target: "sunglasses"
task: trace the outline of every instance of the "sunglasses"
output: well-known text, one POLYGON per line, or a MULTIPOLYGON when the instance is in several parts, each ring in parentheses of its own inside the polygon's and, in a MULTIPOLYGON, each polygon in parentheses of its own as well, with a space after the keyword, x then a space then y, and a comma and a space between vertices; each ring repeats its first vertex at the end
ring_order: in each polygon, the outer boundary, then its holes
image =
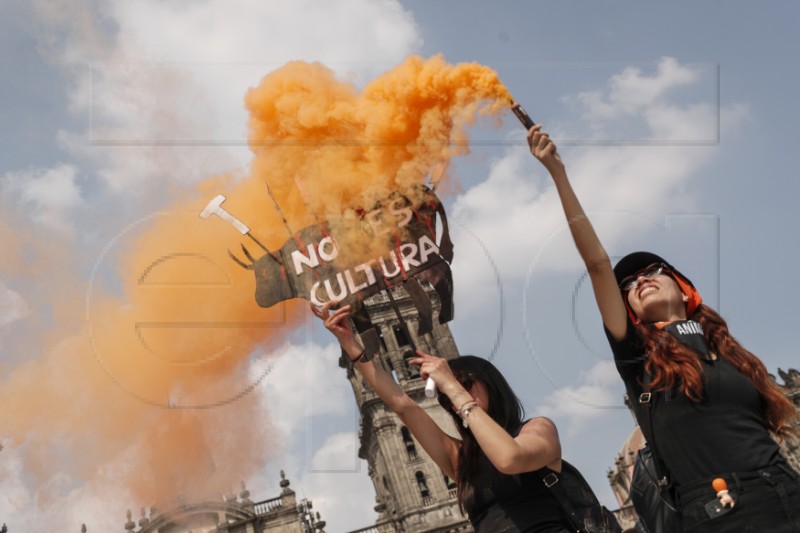
POLYGON ((665 271, 669 272, 668 267, 662 263, 655 263, 644 268, 631 275, 627 276, 620 281, 619 286, 622 292, 626 292, 635 289, 638 285, 640 276, 646 279, 652 279, 661 274, 665 271))

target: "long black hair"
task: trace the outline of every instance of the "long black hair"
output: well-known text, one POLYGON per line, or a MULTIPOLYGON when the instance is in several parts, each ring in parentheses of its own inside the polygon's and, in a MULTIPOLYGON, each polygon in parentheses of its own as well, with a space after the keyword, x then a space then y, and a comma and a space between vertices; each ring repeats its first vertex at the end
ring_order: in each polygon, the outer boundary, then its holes
MULTIPOLYGON (((524 410, 520 401, 511 388, 507 381, 495 366, 487 360, 476 356, 466 355, 447 361, 457 380, 468 389, 472 382, 479 381, 486 387, 488 398, 488 415, 511 435, 516 436, 524 418, 524 410)), ((462 512, 471 510, 475 500, 475 483, 480 472, 482 450, 469 429, 463 427, 463 421, 455 411, 448 397, 440 393, 437 398, 441 406, 452 416, 461 437, 461 445, 458 452, 458 463, 456 467, 456 477, 458 500, 462 512)))

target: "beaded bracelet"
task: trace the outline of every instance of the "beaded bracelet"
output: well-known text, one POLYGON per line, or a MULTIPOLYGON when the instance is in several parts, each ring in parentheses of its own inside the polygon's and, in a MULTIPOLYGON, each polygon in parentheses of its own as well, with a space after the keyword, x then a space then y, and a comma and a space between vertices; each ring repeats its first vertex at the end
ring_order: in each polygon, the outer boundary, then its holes
MULTIPOLYGON (((478 402, 472 397, 470 397, 470 399, 463 403, 456 411, 456 413, 460 415, 463 409, 469 405, 470 404, 474 404, 478 402)), ((460 396, 461 395, 456 395, 456 397, 460 396)))

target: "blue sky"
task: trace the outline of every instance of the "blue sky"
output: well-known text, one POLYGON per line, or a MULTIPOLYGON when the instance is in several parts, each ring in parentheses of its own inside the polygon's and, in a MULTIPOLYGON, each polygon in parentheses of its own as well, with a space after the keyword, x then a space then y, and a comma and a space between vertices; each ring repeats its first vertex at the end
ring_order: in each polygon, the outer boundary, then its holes
MULTIPOLYGON (((449 63, 474 61, 493 68, 531 115, 553 133, 578 193, 612 256, 647 248, 662 254, 693 280, 708 303, 718 308, 739 340, 764 360, 771 372, 799 365, 790 333, 796 325, 800 289, 790 278, 799 261, 796 169, 799 78, 797 59, 799 8, 795 2, 486 2, 358 0, 290 3, 206 0, 190 2, 12 1, 0 23, 0 58, 6 74, 0 83, 0 178, 2 258, 0 262, 0 390, 10 390, 24 372, 42 368, 84 331, 86 298, 97 262, 125 229, 167 208, 174 197, 214 173, 247 174, 245 90, 290 60, 321 61, 360 86, 412 55, 442 54, 449 63), (135 144, 130 139, 186 139, 188 134, 209 143, 135 144)), ((527 151, 522 130, 510 113, 501 128, 474 127, 472 154, 454 159, 450 168, 458 187, 445 198, 455 241, 456 319, 450 325, 461 352, 493 357, 532 415, 550 415, 560 429, 565 457, 582 470, 606 504, 614 506, 605 474, 634 423, 621 404, 622 386, 614 370, 586 280, 548 176, 527 151)), ((298 495, 313 499, 334 533, 372 524, 373 490, 355 449, 357 426, 352 397, 329 336, 310 320, 248 369, 254 377, 270 372, 251 395, 257 400, 235 416, 262 420, 276 444, 246 481, 255 499, 278 495, 278 470, 284 469, 298 495)), ((116 474, 135 462, 136 448, 121 445, 101 457, 80 457, 97 468, 66 473, 59 465, 79 458, 66 456, 38 463, 24 449, 31 435, 4 435, 0 425, 0 519, 13 531, 78 530, 85 521, 92 531, 122 529, 125 509, 151 504, 135 500, 116 474)), ((27 401, 4 393, 2 413, 10 413, 27 401)), ((63 435, 71 451, 80 447, 81 435, 63 435)), ((43 375, 41 387, 64 386, 43 375)))

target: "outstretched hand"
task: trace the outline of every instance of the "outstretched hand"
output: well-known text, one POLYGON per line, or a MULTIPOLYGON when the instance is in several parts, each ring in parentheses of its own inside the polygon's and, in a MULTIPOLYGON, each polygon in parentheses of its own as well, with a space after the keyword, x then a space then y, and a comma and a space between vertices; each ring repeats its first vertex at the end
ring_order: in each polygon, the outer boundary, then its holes
POLYGON ((331 308, 339 303, 337 301, 328 301, 320 308, 312 304, 310 306, 312 313, 323 321, 324 326, 336 337, 342 347, 346 349, 353 344, 357 344, 349 318, 349 314, 351 309, 351 305, 346 305, 331 312, 331 308))
POLYGON ((558 174, 565 172, 564 165, 557 151, 557 148, 551 139, 548 133, 541 130, 542 124, 537 124, 528 131, 527 138, 531 153, 535 157, 541 162, 554 177, 558 174))

